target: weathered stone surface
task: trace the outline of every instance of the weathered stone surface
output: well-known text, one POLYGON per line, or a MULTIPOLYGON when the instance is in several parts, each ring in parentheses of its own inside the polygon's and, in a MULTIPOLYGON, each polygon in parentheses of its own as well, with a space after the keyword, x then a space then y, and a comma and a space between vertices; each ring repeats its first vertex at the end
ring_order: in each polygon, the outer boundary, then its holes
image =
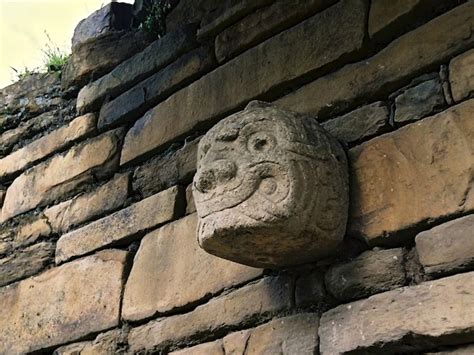
POLYGON ((187 143, 180 149, 175 152, 171 155, 166 154, 155 158, 150 162, 137 168, 134 173, 133 180, 133 189, 144 197, 149 196, 155 193, 177 184, 186 184, 190 182, 196 170, 197 162, 197 149, 199 140, 195 140, 187 143))
POLYGON ((359 102, 373 99, 377 96, 388 95, 409 80, 411 76, 444 61, 474 45, 474 36, 471 30, 474 23, 474 3, 467 2, 415 30, 410 32, 394 41, 375 56, 361 62, 348 65, 338 71, 320 78, 277 101, 279 106, 296 111, 318 115, 322 118, 328 115, 340 113, 352 107, 359 102))
POLYGON ((133 86, 158 70, 172 62, 181 54, 195 46, 195 26, 184 26, 179 29, 166 35, 151 44, 145 49, 114 68, 111 72, 92 83, 82 88, 78 95, 77 103, 76 107, 78 112, 82 113, 93 110, 98 109, 106 97, 113 98, 133 86))
POLYGON ((112 174, 117 167, 118 152, 123 134, 122 128, 101 135, 72 148, 67 152, 59 155, 28 170, 15 179, 7 190, 0 221, 5 221, 12 217, 35 208, 35 207, 49 203, 97 177, 104 177, 112 174))
POLYGON ((435 78, 427 81, 408 89, 395 98, 395 106, 394 121, 398 123, 405 123, 417 120, 435 112, 446 105, 441 84, 439 78, 435 78))
POLYGON ((405 272, 403 264, 404 260, 403 250, 400 248, 395 249, 369 251, 365 252, 353 260, 332 266, 325 275, 325 281, 328 291, 339 300, 344 301, 348 301, 361 298, 400 287, 404 285, 406 280, 405 276, 405 272))
POLYGON ((474 91, 474 49, 471 50, 455 58, 450 62, 449 69, 449 79, 451 86, 451 90, 453 98, 457 102, 471 96, 474 91))
POLYGON ((40 216, 26 222, 20 226, 19 226, 14 238, 14 247, 21 247, 35 243, 40 237, 46 237, 50 235, 52 231, 51 227, 46 218, 40 216))
POLYGON ((472 341, 474 337, 474 319, 469 311, 474 308, 474 273, 467 273, 425 283, 418 286, 406 287, 376 295, 367 299, 340 306, 323 314, 319 326, 320 348, 321 354, 339 354, 353 352, 369 354, 398 352, 399 353, 427 349, 442 345, 446 345, 472 341))
MULTIPOLYGON (((195 23, 199 25, 204 18, 215 18, 221 14, 225 9, 240 0, 181 0, 177 1, 175 0, 170 2, 177 4, 166 17, 166 27, 167 31, 173 31, 184 24, 195 23)), ((145 2, 150 0, 137 0, 134 5, 138 2, 145 2)))
POLYGON ((3 286, 13 282, 38 273, 46 266, 54 262, 54 243, 42 242, 26 248, 26 249, 17 251, 7 257, 0 259, 0 286, 3 286))
POLYGON ((386 105, 382 102, 375 102, 375 103, 361 107, 344 115, 325 122, 322 125, 329 133, 338 139, 348 144, 352 144, 357 143, 390 130, 389 119, 389 111, 386 105))
POLYGON ((123 353, 123 345, 126 340, 126 333, 118 328, 98 335, 95 340, 75 343, 58 348, 54 351, 53 355, 89 355, 112 354, 123 353))
POLYGON ((447 274, 467 270, 474 268, 474 215, 469 215, 464 217, 448 222, 418 234, 416 238, 416 247, 420 261, 424 268, 425 272, 432 274, 447 274))
POLYGON ((187 215, 196 212, 196 206, 195 208, 194 198, 192 192, 192 184, 189 184, 186 189, 186 213, 187 215))
POLYGON ((274 314, 290 307, 291 291, 289 281, 285 276, 276 278, 267 278, 211 300, 206 304, 200 306, 188 313, 152 321, 142 326, 131 329, 128 340, 129 340, 130 351, 135 352, 145 349, 157 349, 169 347, 173 343, 187 339, 196 334, 206 332, 212 333, 227 327, 244 324, 257 315, 262 319, 269 317, 274 314))
POLYGON ((296 282, 295 297, 295 301, 297 306, 302 307, 308 307, 316 305, 318 306, 326 304, 327 294, 326 289, 324 283, 324 272, 317 269, 309 273, 299 276, 296 282))
POLYGON ((250 100, 280 87, 285 83, 295 80, 359 50, 362 46, 365 20, 365 0, 352 0, 342 2, 275 36, 210 73, 172 96, 151 110, 134 125, 127 134, 120 164, 128 163, 152 150, 157 149, 176 139, 197 127, 208 124, 218 117, 244 106, 250 100), (301 45, 301 38, 311 38, 311 40, 301 45), (337 26, 333 25, 335 16, 341 23, 337 26))
POLYGON ((259 43, 277 33, 322 10, 335 2, 335 0, 277 0, 275 3, 265 8, 253 12, 235 24, 223 30, 215 39, 216 55, 219 62, 224 62, 251 47, 259 43))
POLYGON ((392 133, 381 136, 350 150, 349 155, 352 166, 351 210, 349 228, 350 233, 361 236, 371 245, 392 244, 397 242, 397 238, 386 238, 392 234, 405 230, 423 222, 474 210, 474 194, 472 190, 472 169, 474 165, 474 150, 472 138, 474 134, 474 100, 470 100, 449 109, 430 118, 425 119, 419 123, 406 126, 392 133))
POLYGON ((115 213, 72 231, 62 236, 57 242, 56 255, 56 263, 61 263, 75 256, 82 255, 107 246, 128 240, 141 232, 169 221, 181 215, 184 204, 182 194, 179 187, 174 187, 145 199, 115 213))
POLYGON ((272 268, 309 262, 331 255, 343 239, 347 220, 349 187, 346 155, 340 144, 316 123, 315 118, 299 116, 261 102, 252 102, 245 110, 228 117, 217 124, 200 140, 198 151, 198 167, 193 184, 193 193, 199 218, 198 233, 199 244, 206 251, 217 256, 251 266, 272 268))
POLYGON ((124 30, 129 30, 132 25, 132 5, 130 4, 117 2, 112 2, 100 8, 84 19, 79 22, 74 31, 72 42, 73 52, 75 46, 90 39, 94 39, 99 36, 109 32, 124 30))
POLYGON ((34 163, 50 155, 55 152, 72 144, 76 141, 85 137, 95 131, 96 123, 96 118, 93 113, 78 117, 67 125, 60 128, 52 132, 16 151, 4 158, 0 160, 0 180, 4 179, 30 166, 34 163))
POLYGON ((225 288, 237 285, 262 275, 263 270, 248 267, 214 257, 200 249, 196 239, 197 216, 194 214, 164 226, 143 238, 135 258, 133 267, 127 282, 124 295, 122 315, 124 319, 134 321, 151 317, 156 313, 162 313, 192 304, 220 291, 225 288))
POLYGON ((44 211, 44 215, 46 216, 51 227, 55 232, 60 233, 65 232, 73 226, 80 224, 101 215, 119 208, 124 204, 128 196, 128 190, 130 178, 128 174, 118 176, 109 182, 99 187, 93 191, 79 196, 49 208, 44 211))
POLYGON ((216 341, 212 342, 200 344, 193 347, 180 350, 176 351, 170 352, 170 355, 226 355, 221 341, 216 341))
POLYGON ((209 70, 214 64, 213 54, 210 48, 202 47, 180 58, 154 75, 138 84, 130 90, 119 96, 115 99, 105 104, 101 109, 99 123, 99 127, 106 127, 118 124, 125 121, 131 121, 136 119, 146 112, 145 111, 159 103, 159 101, 168 96, 182 86, 189 83, 199 75, 209 70))
POLYGON ((142 31, 119 31, 117 32, 107 32, 95 38, 79 43, 73 47, 72 52, 67 64, 62 73, 61 85, 64 90, 72 86, 81 87, 109 72, 115 67, 127 59, 144 49, 150 42, 146 34, 142 31))
POLYGON ((0 309, 0 353, 24 353, 38 350, 73 341, 86 335, 119 325, 119 309, 126 252, 115 250, 108 250, 47 271, 40 275, 0 289, 0 302, 3 306, 0 309))

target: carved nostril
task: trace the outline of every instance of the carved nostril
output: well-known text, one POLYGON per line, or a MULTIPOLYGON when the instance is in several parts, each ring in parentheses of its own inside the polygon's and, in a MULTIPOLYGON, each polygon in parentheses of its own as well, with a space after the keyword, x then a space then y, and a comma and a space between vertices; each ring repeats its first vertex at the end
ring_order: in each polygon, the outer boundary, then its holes
POLYGON ((199 192, 204 193, 213 190, 216 186, 216 178, 213 170, 211 169, 201 171, 195 182, 195 186, 196 188, 199 192))
POLYGON ((237 173, 237 169, 236 165, 232 162, 228 160, 219 160, 215 162, 213 170, 215 175, 218 182, 223 183, 229 181, 235 177, 237 173))

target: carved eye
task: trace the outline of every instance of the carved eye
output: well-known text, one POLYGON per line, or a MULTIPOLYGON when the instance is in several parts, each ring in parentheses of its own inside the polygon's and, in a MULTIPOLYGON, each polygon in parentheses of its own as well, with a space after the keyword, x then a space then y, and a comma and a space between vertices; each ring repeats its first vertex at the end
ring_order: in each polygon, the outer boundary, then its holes
POLYGON ((248 150, 252 152, 265 152, 271 149, 275 146, 275 137, 265 132, 259 132, 254 134, 249 138, 248 143, 248 150))

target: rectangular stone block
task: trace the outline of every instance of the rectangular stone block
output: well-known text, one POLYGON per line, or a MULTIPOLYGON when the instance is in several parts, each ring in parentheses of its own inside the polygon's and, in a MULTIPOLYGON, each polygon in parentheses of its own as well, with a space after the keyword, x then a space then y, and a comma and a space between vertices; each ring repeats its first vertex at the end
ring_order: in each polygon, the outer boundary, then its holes
POLYGON ((474 36, 471 29, 474 25, 474 3, 468 2, 436 18, 424 25, 406 34, 392 42, 376 55, 364 61, 348 65, 335 72, 320 78, 288 95, 276 101, 279 106, 295 111, 317 115, 321 118, 340 113, 363 101, 374 99, 389 94, 409 81, 411 76, 444 61, 474 45, 474 36))
POLYGON ((471 272, 433 281, 427 282, 417 286, 406 287, 376 295, 367 299, 339 306, 323 314, 319 326, 320 348, 321 354, 364 353, 401 353, 434 348, 438 346, 469 342, 474 340, 474 319, 470 310, 474 309, 474 273, 471 272))
POLYGON ((472 49, 455 58, 450 62, 449 67, 449 81, 451 86, 451 90, 453 98, 456 102, 458 102, 466 98, 471 96, 474 91, 474 49, 472 49))
POLYGON ((103 105, 100 112, 99 124, 99 128, 107 127, 119 124, 126 121, 133 121, 138 118, 155 105, 178 89, 193 81, 196 77, 205 72, 210 70, 213 65, 215 60, 211 49, 207 47, 203 47, 183 56, 147 79, 141 82, 115 99, 103 105))
POLYGON ((416 237, 416 247, 420 261, 426 273, 436 275, 453 273, 468 270, 474 268, 474 215, 469 215, 440 225, 435 227, 430 230, 419 233, 416 237))
POLYGON ((422 223, 474 210, 474 194, 472 190, 472 168, 474 164, 474 147, 473 143, 474 131, 474 100, 469 100, 418 123, 406 126, 392 133, 381 136, 350 150, 349 155, 352 168, 351 179, 351 199, 352 203, 349 220, 349 233, 363 237, 371 245, 397 244, 397 239, 390 236, 395 233, 404 231, 422 223))
POLYGON ((84 341, 63 346, 55 350, 53 354, 56 355, 85 355, 116 354, 123 351, 123 344, 126 343, 126 333, 120 329, 116 329, 98 335, 93 341, 84 341))
POLYGON ((73 341, 92 333, 111 328, 119 324, 119 312, 123 273, 127 253, 119 250, 108 250, 47 271, 40 275, 0 289, 0 330, 0 353, 11 354, 32 352, 73 341))
POLYGON ((128 196, 128 191, 130 180, 129 174, 124 174, 118 176, 109 182, 99 187, 93 191, 76 197, 72 199, 46 209, 43 213, 47 218, 50 225, 54 232, 59 233, 65 232, 74 226, 85 222, 96 217, 119 208, 125 203, 128 196))
POLYGON ((151 317, 157 313, 162 313, 187 306, 219 292, 226 288, 231 287, 260 276, 264 270, 241 265, 208 254, 199 247, 196 236, 197 224, 197 215, 193 214, 177 221, 170 223, 151 233, 143 238, 134 260, 134 264, 127 282, 124 295, 122 317, 127 320, 135 321, 151 317))
POLYGON ((169 33, 162 38, 157 40, 142 51, 115 67, 111 72, 90 84, 82 88, 78 95, 76 107, 78 112, 83 113, 99 109, 100 106, 106 97, 113 98, 133 86, 158 70, 172 62, 180 55, 195 46, 195 26, 188 25, 180 28, 173 32, 169 33))
POLYGON ((196 334, 216 332, 226 327, 243 325, 255 316, 259 316, 259 319, 265 319, 278 312, 289 308, 291 304, 290 300, 292 291, 288 279, 283 277, 277 278, 267 278, 216 298, 188 313, 159 319, 138 327, 132 328, 129 334, 129 351, 136 352, 143 350, 151 351, 152 350, 165 349, 171 345, 189 338, 196 334))
POLYGON ((108 216, 65 234, 58 240, 56 250, 56 263, 61 263, 75 256, 83 255, 98 249, 129 240, 141 232, 169 221, 181 215, 184 208, 184 203, 181 189, 178 187, 174 187, 140 201, 128 207, 108 216))
POLYGON ((122 152, 121 165, 126 164, 183 136, 195 128, 208 125, 214 119, 242 107, 250 100, 270 92, 286 83, 296 80, 361 49, 363 41, 366 10, 366 2, 362 0, 350 0, 339 3, 253 48, 173 95, 140 118, 127 134, 122 152), (338 18, 338 25, 334 26, 334 18, 338 18), (310 39, 302 42, 301 38, 310 39))
POLYGON ((195 212, 196 212, 196 208, 193 195, 192 192, 192 184, 189 184, 186 188, 186 214, 191 214, 195 212))
POLYGON ((7 192, 2 210, 1 222, 45 204, 50 203, 98 177, 101 178, 112 174, 117 167, 118 160, 118 153, 123 135, 123 129, 119 129, 105 133, 76 146, 64 153, 56 156, 26 171, 14 180, 7 190, 7 192))
POLYGON ((68 124, 38 139, 0 160, 0 181, 10 176, 23 170, 39 160, 43 159, 55 152, 72 144, 76 141, 81 139, 93 133, 96 128, 96 118, 94 114, 89 114, 78 117, 68 124))

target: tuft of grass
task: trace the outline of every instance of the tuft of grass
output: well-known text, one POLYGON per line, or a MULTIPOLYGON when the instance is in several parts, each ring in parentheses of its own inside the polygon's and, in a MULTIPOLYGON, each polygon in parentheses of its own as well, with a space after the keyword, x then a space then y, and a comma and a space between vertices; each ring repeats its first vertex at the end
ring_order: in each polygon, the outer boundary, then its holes
POLYGON ((145 8, 145 16, 142 22, 140 23, 139 28, 147 33, 154 38, 161 38, 166 32, 166 24, 165 19, 167 15, 171 9, 171 3, 167 0, 156 0, 154 1, 148 2, 145 8))
POLYGON ((69 55, 62 51, 51 39, 48 33, 45 30, 45 34, 48 39, 45 47, 42 51, 44 55, 44 65, 48 73, 49 72, 61 72, 64 66, 66 65, 69 58, 69 55))
POLYGON ((37 69, 30 69, 25 66, 23 69, 17 69, 13 67, 10 66, 10 68, 14 71, 17 78, 17 80, 22 80, 29 76, 33 74, 39 73, 39 70, 37 69))

